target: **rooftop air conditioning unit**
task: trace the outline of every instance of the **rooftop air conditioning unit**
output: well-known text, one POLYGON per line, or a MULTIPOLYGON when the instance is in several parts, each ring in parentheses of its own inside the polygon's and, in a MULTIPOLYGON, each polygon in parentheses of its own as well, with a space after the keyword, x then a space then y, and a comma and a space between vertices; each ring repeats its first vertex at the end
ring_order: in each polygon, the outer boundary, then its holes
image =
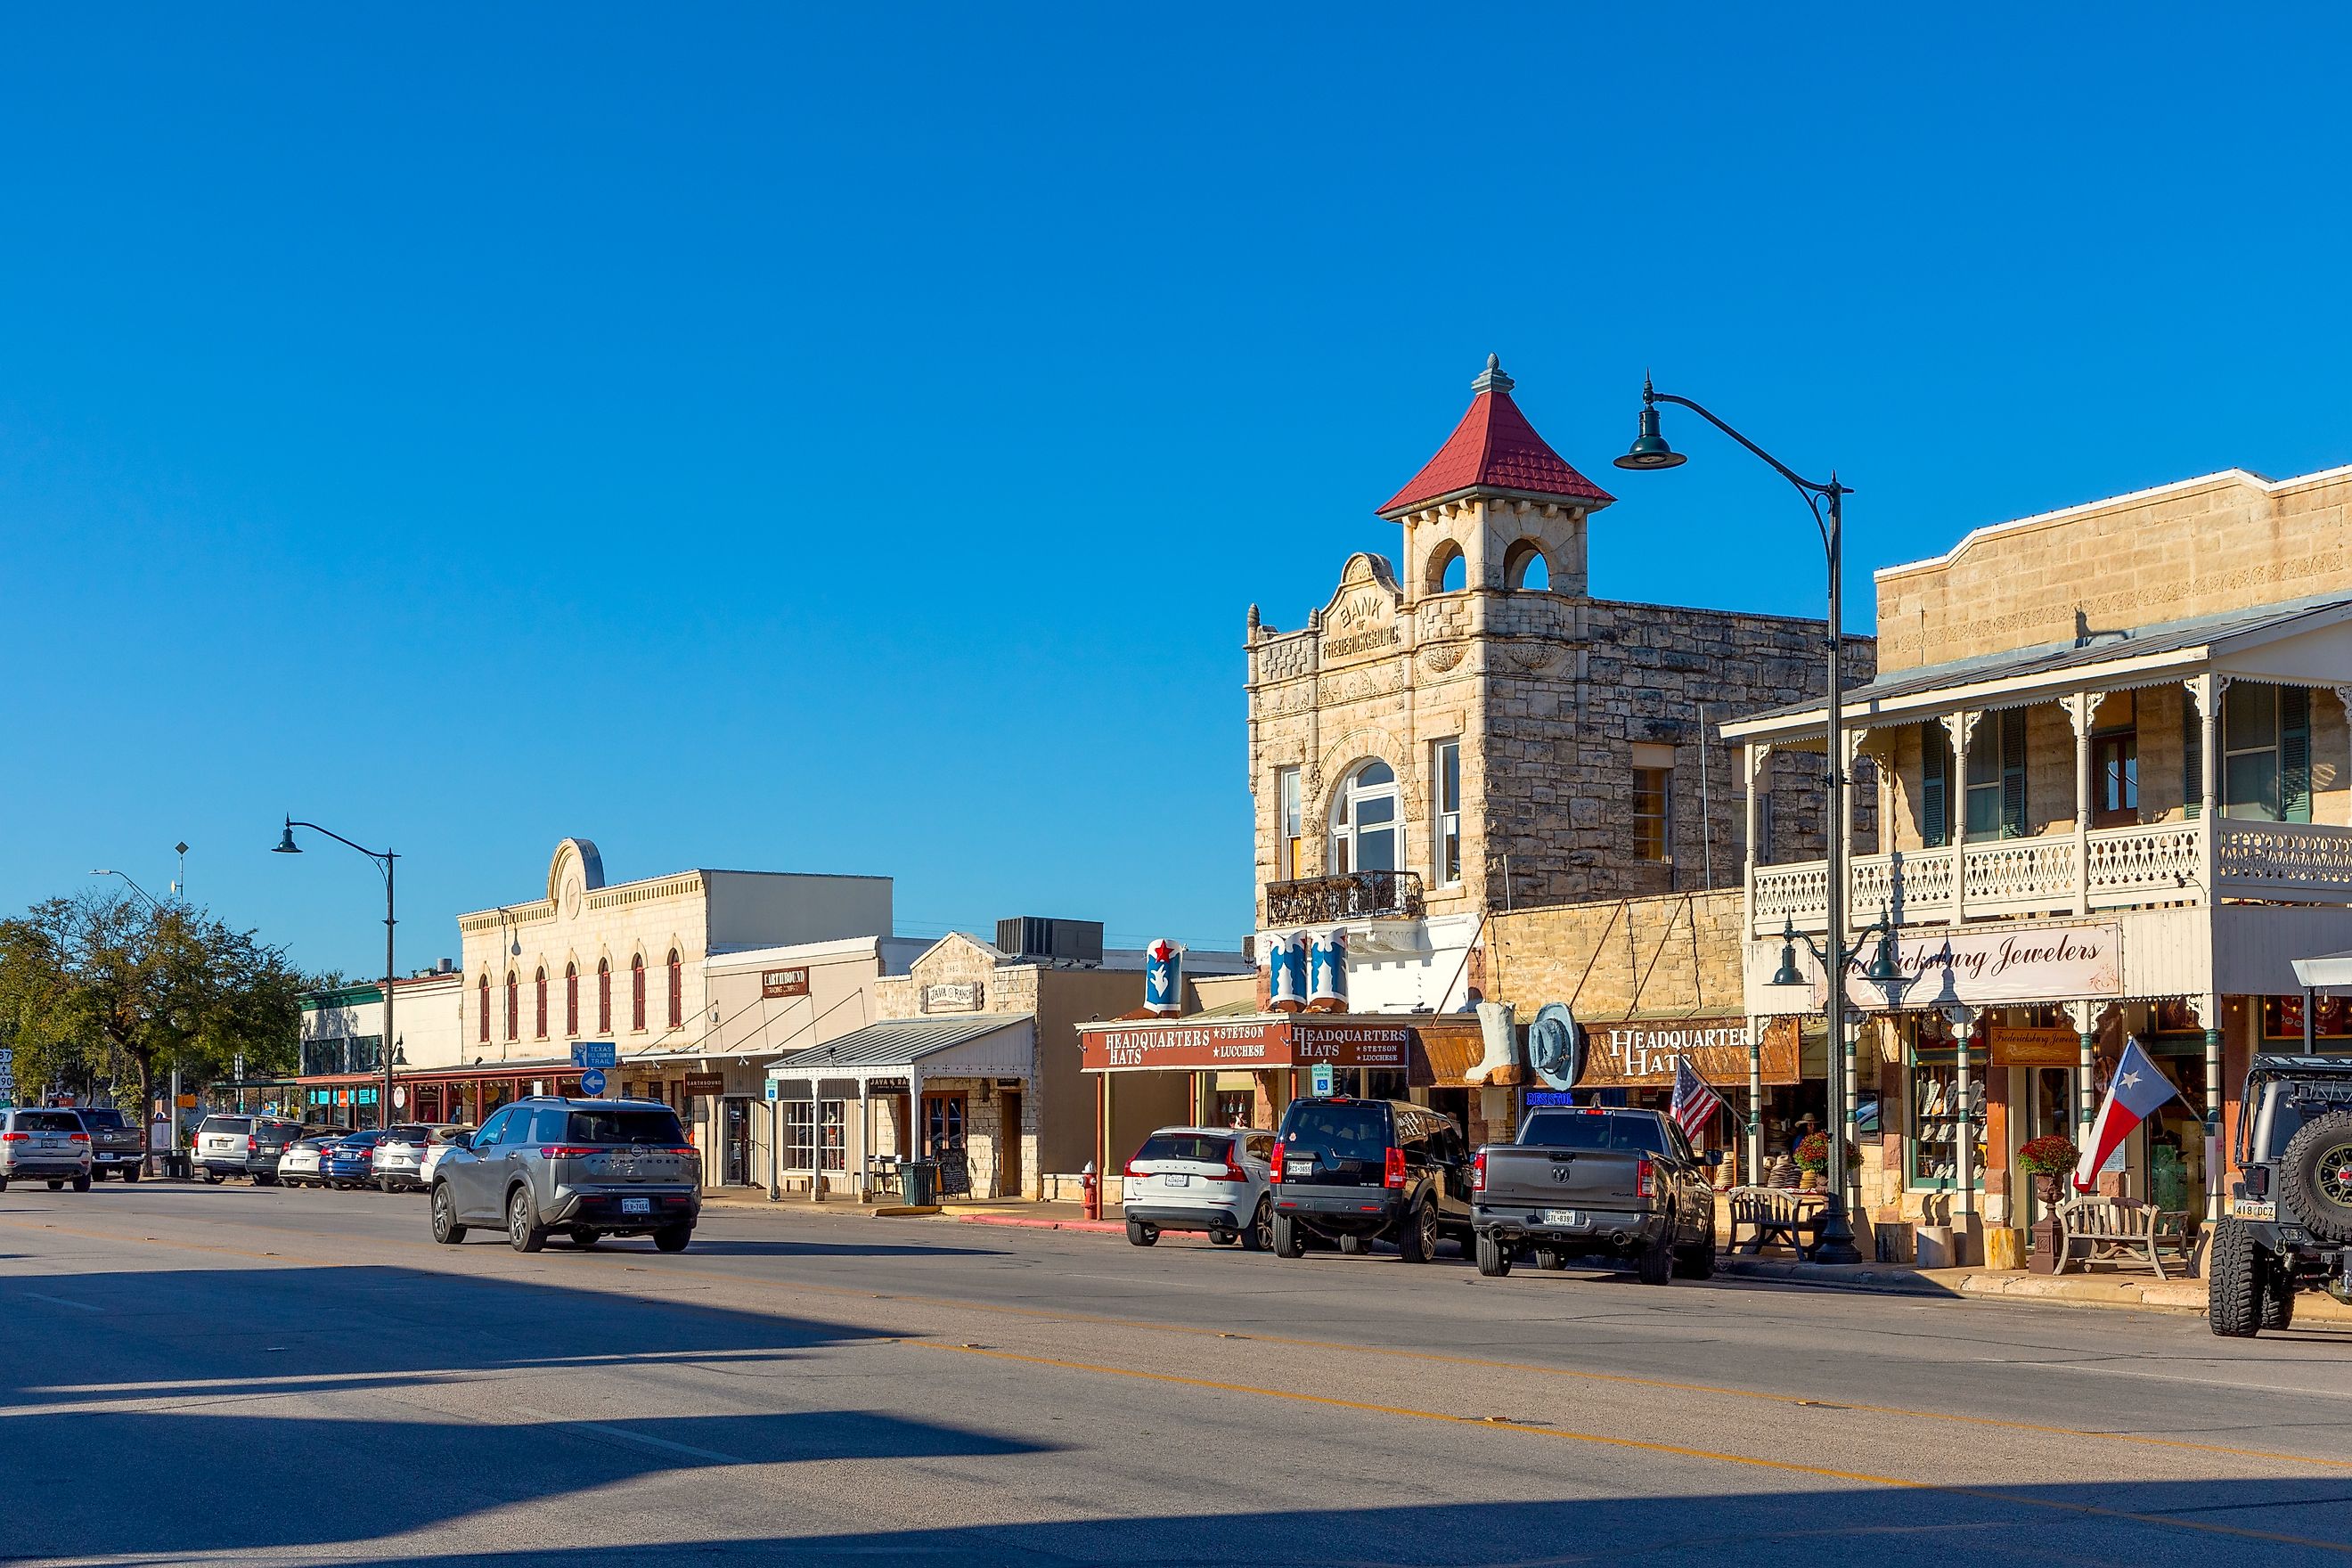
POLYGON ((1103 960, 1103 922, 1016 916, 998 921, 995 944, 1000 951, 1016 959, 1073 965, 1099 965, 1103 960))

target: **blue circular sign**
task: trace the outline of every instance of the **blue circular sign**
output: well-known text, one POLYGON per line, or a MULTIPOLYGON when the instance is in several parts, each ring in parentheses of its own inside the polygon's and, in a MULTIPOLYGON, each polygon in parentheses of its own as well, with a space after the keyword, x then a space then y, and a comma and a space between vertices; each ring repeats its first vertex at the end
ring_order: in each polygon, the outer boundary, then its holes
POLYGON ((602 1096, 606 1087, 606 1076, 601 1069, 590 1068, 582 1073, 580 1082, 583 1094, 592 1097, 602 1096))

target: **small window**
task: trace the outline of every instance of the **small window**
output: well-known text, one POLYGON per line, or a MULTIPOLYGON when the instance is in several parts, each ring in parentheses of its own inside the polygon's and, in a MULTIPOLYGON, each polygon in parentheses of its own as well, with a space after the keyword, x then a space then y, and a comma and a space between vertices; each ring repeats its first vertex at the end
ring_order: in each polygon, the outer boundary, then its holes
POLYGON ((491 1040, 491 1015, 492 1011, 491 983, 488 974, 484 973, 480 978, 478 985, 478 1041, 487 1044, 491 1040))
POLYGON ((547 973, 543 966, 536 970, 534 982, 535 1018, 534 1038, 545 1039, 548 1036, 549 1014, 549 985, 547 973))
POLYGON ((1334 873, 1398 869, 1400 862, 1399 796, 1393 770, 1383 762, 1371 761, 1349 774, 1335 798, 1332 826, 1330 868, 1334 873))
POLYGON ((642 1032, 646 1028, 647 1003, 646 966, 643 955, 634 955, 632 959, 631 983, 632 988, 632 1030, 642 1032))
POLYGON ((1461 827, 1460 744, 1458 739, 1437 742, 1433 750, 1432 777, 1434 814, 1432 830, 1435 885, 1450 887, 1459 885, 1462 879, 1461 827))
POLYGON ((1916 816, 1922 847, 1933 848, 1948 847, 1951 841, 1951 804, 1953 760, 1949 733, 1940 722, 1930 721, 1919 725, 1922 751, 1922 787, 1916 816))
POLYGON ((599 959, 597 973, 597 1029, 600 1035, 609 1035, 613 1028, 613 1007, 611 966, 608 959, 599 959))
POLYGON ((674 948, 667 955, 667 1027, 674 1029, 681 1027, 683 1023, 683 1002, 682 963, 680 953, 674 948))
POLYGON ((1299 877, 1302 828, 1302 804, 1300 774, 1297 766, 1278 770, 1276 776, 1278 862, 1277 879, 1290 879, 1299 877))
POLYGON ((1432 593, 1452 593, 1460 591, 1466 585, 1466 561, 1459 543, 1449 540, 1441 543, 1432 552, 1425 586, 1432 593))
POLYGON ((1505 586, 1511 591, 1545 591, 1549 589, 1549 563, 1540 548, 1532 541, 1521 540, 1511 546, 1505 557, 1505 586))
POLYGON ((509 970, 506 983, 506 1037, 510 1041, 520 1038, 520 1000, 519 973, 509 970))
POLYGON ((2311 821, 2311 789, 2309 758, 2309 692, 2305 689, 2242 681, 2231 685, 2222 701, 2222 814, 2228 817, 2256 820, 2305 822, 2311 821))
POLYGON ((1653 862, 1664 862, 1672 857, 1673 747, 1653 743, 1637 743, 1633 750, 1633 813, 1635 858, 1653 862))
POLYGON ((576 963, 567 963, 565 973, 565 1033, 568 1037, 576 1037, 580 1032, 580 1004, 579 973, 576 963))
POLYGON ((1968 839, 2019 837, 2025 833, 2025 710, 2012 709, 1983 716, 1967 751, 1965 826, 1968 839))

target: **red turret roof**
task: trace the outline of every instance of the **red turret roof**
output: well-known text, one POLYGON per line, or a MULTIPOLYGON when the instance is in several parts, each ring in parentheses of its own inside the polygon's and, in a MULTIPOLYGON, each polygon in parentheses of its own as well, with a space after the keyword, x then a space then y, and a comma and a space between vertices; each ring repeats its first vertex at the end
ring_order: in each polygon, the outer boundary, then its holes
POLYGON ((1444 446, 1403 488, 1377 510, 1380 515, 1392 517, 1444 498, 1480 489, 1575 500, 1594 508, 1609 504, 1614 498, 1581 475, 1557 454, 1534 429, 1509 394, 1514 382, 1501 372, 1496 357, 1490 354, 1486 372, 1474 382, 1474 401, 1444 446))

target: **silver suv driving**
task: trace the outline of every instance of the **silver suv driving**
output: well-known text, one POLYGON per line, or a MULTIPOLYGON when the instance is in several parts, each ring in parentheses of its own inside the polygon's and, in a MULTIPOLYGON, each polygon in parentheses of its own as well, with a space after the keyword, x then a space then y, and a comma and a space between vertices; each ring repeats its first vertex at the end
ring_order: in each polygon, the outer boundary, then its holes
POLYGON ((515 1250, 536 1253, 556 1231, 583 1248, 610 1235, 650 1235, 662 1252, 683 1251, 690 1240, 699 1212, 699 1159, 671 1109, 656 1101, 531 1097, 496 1110, 465 1146, 449 1147, 435 1169, 431 1190, 431 1224, 436 1241, 455 1246, 473 1225, 503 1226, 515 1250))
POLYGON ((92 1141, 76 1110, 68 1109, 10 1108, 0 1111, 0 1190, 5 1190, 10 1181, 45 1180, 53 1192, 70 1181, 76 1191, 88 1191, 91 1184, 92 1141))

